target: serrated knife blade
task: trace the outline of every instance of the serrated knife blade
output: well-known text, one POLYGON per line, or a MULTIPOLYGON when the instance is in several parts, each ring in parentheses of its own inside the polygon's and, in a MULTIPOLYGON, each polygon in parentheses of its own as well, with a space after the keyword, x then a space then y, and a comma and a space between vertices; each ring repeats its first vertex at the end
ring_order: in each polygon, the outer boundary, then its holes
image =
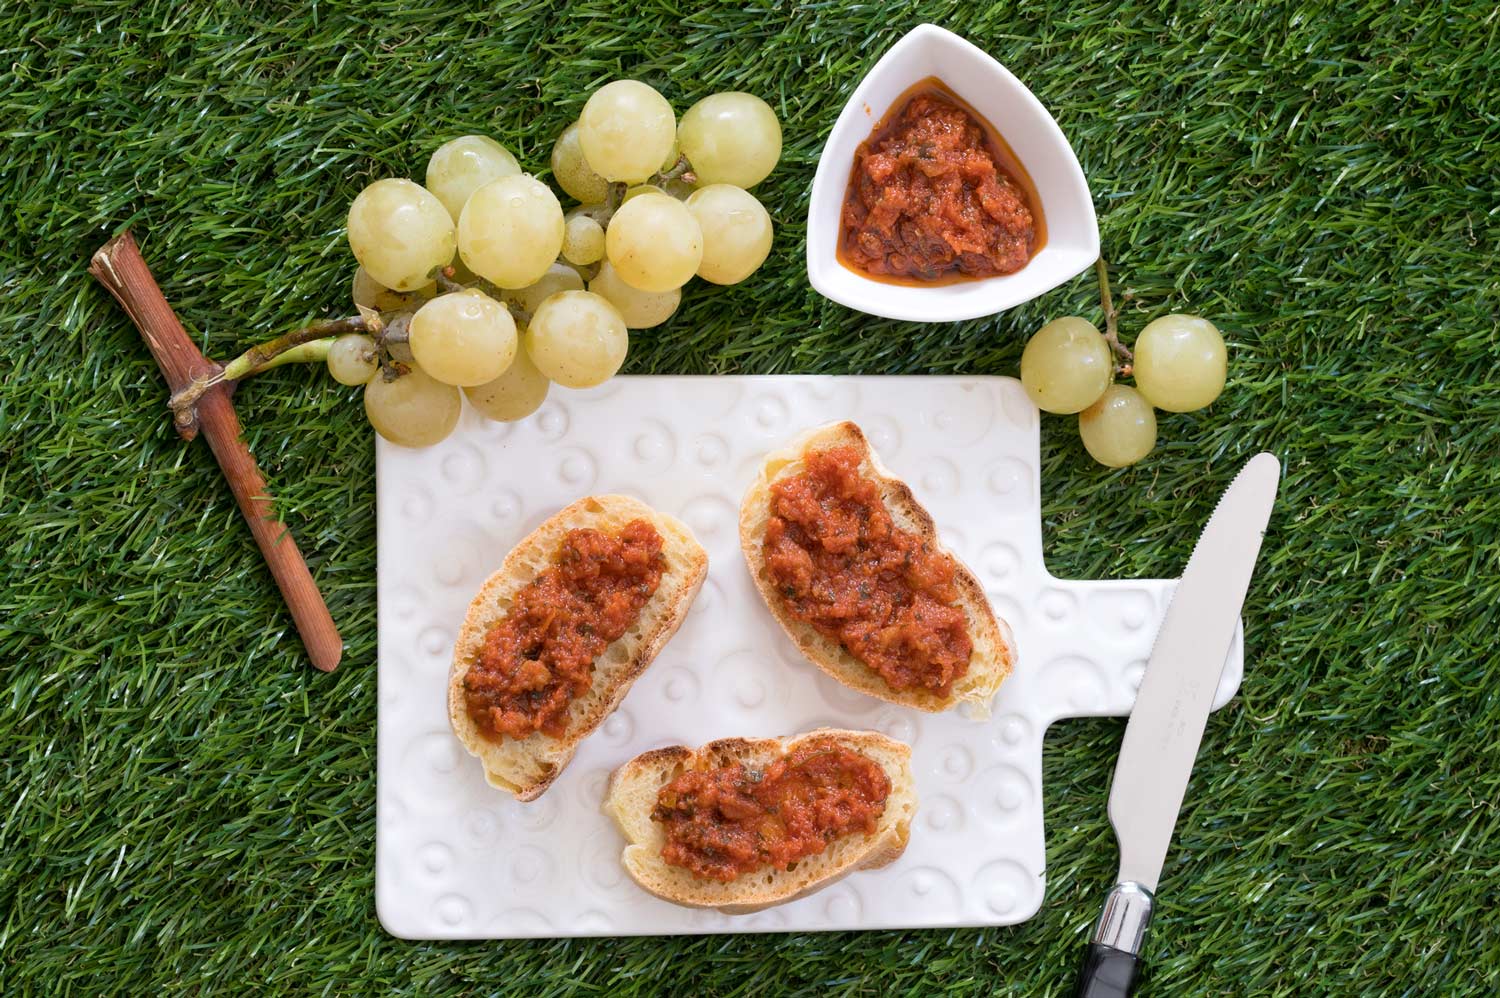
POLYGON ((1117 884, 1109 897, 1086 956, 1076 995, 1080 998, 1111 998, 1130 995, 1139 967, 1139 951, 1171 838, 1216 690, 1234 635, 1279 482, 1280 466, 1275 456, 1265 452, 1249 460, 1225 492, 1198 539, 1160 627, 1127 725, 1110 790, 1109 815, 1119 842, 1121 861, 1117 884))

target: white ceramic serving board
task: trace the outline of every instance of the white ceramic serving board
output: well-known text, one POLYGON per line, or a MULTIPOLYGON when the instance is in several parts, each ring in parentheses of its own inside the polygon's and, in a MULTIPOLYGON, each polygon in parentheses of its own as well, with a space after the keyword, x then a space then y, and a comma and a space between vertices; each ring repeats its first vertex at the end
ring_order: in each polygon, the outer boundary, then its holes
MULTIPOLYGON (((403 938, 499 938, 997 925, 1024 921, 1043 903, 1045 861, 1041 776, 1043 732, 1062 716, 1127 714, 1171 587, 1171 581, 1064 581, 1049 576, 1042 559, 1037 411, 1010 377, 625 377, 590 392, 557 391, 537 414, 516 425, 489 423, 467 408, 454 435, 425 451, 378 444, 379 686, 376 885, 378 917, 389 932, 403 938), (737 543, 737 505, 764 453, 814 425, 846 417, 861 424, 881 457, 931 511, 945 541, 974 570, 1018 640, 1019 665, 997 694, 990 719, 903 709, 847 690, 801 659, 752 587, 737 543), (680 631, 542 799, 525 805, 488 786, 446 723, 445 692, 452 644, 470 598, 511 547, 549 515, 581 495, 629 493, 686 521, 710 554, 709 578, 680 631), (877 729, 910 744, 920 805, 905 855, 883 870, 856 873, 809 897, 746 917, 680 908, 644 893, 618 863, 623 840, 599 810, 609 771, 644 750, 723 737, 783 735, 828 725, 877 729)), ((1228 702, 1242 675, 1242 641, 1235 639, 1214 704, 1228 702)))

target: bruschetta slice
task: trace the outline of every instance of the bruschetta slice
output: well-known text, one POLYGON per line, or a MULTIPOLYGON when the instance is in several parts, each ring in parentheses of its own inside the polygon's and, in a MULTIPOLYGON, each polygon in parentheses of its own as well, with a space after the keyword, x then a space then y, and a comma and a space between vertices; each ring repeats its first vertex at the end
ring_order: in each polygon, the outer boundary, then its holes
POLYGON ((1011 629, 996 616, 976 576, 942 544, 932 518, 907 487, 882 464, 857 424, 846 421, 815 428, 766 458, 742 502, 739 524, 741 547, 751 575, 768 608, 808 660, 843 685, 890 702, 936 713, 966 703, 981 716, 1017 660, 1011 629))
POLYGON ((579 499, 545 521, 512 550, 472 600, 455 646, 448 687, 449 720, 467 751, 481 760, 488 783, 526 802, 541 796, 572 758, 579 742, 603 722, 682 623, 707 573, 707 555, 685 524, 628 496, 606 495, 579 499))
POLYGON ((712 742, 696 750, 678 746, 648 751, 620 767, 611 777, 604 808, 627 840, 621 859, 628 874, 648 892, 676 904, 742 914, 785 902, 820 889, 852 872, 886 866, 904 852, 917 806, 908 746, 877 732, 821 729, 788 739, 728 739, 712 742))

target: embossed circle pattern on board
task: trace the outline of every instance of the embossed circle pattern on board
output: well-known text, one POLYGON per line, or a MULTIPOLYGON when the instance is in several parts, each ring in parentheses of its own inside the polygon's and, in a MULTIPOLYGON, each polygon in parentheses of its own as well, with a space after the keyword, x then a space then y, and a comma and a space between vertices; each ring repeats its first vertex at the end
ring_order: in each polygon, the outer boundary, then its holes
MULTIPOLYGON (((455 435, 437 447, 413 452, 378 442, 379 628, 377 891, 382 921, 394 934, 412 938, 477 938, 885 928, 1015 923, 1034 915, 1044 899, 1041 736, 1059 716, 1128 712, 1170 582, 1073 583, 1049 577, 1042 562, 1037 419, 1017 382, 1006 378, 756 378, 616 378, 605 393, 555 391, 537 415, 502 427, 466 412, 455 435), (804 661, 766 612, 743 565, 737 532, 737 506, 761 455, 808 427, 847 417, 861 424, 891 470, 908 481, 933 514, 945 541, 979 576, 992 602, 1014 631, 1021 658, 985 719, 910 711, 849 690, 804 661), (710 554, 710 578, 681 631, 542 799, 523 805, 491 787, 447 729, 444 687, 453 638, 471 595, 513 545, 550 513, 588 492, 632 493, 689 523, 710 554), (735 735, 768 736, 834 724, 883 731, 912 745, 919 806, 906 853, 887 869, 855 873, 826 891, 746 918, 679 908, 642 892, 620 868, 621 838, 599 808, 611 769, 645 749, 735 735)), ((1215 702, 1224 703, 1237 687, 1242 668, 1237 640, 1215 702)))

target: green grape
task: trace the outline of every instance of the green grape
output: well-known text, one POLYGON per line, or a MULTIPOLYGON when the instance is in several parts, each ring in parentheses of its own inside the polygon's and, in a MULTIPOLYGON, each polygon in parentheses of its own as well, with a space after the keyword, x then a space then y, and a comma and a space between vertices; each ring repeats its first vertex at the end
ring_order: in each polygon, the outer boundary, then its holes
POLYGON ((497 378, 482 385, 467 387, 464 391, 473 407, 487 418, 498 421, 513 421, 522 419, 538 409, 544 401, 551 383, 540 371, 525 350, 519 350, 509 368, 497 378))
POLYGON ((627 202, 634 198, 643 194, 652 193, 665 193, 662 187, 651 184, 638 184, 627 189, 621 199, 621 203, 627 202))
POLYGON ((703 253, 697 275, 715 284, 726 285, 738 283, 758 269, 768 256, 772 242, 772 224, 769 214, 756 198, 741 188, 725 184, 714 184, 701 188, 686 199, 685 206, 698 222, 702 231, 703 253))
POLYGON ((568 264, 559 262, 551 265, 538 281, 524 288, 505 292, 504 297, 507 302, 513 304, 525 312, 534 315, 544 301, 553 295, 563 291, 583 290, 585 282, 577 270, 568 264))
POLYGON ((454 224, 442 202, 418 184, 405 179, 383 179, 366 186, 350 206, 347 224, 348 240, 353 254, 372 279, 388 289, 400 292, 414 291, 432 283, 434 271, 449 263, 454 254, 455 240, 454 224))
POLYGON ((1068 414, 1082 411, 1099 399, 1112 381, 1113 360, 1110 348, 1097 327, 1082 317, 1063 317, 1047 323, 1026 343, 1020 363, 1020 376, 1023 385, 1035 404, 1046 412, 1068 414))
POLYGON ((516 175, 495 180, 481 187, 471 195, 460 217, 458 228, 458 247, 464 263, 477 275, 500 287, 521 288, 536 282, 556 259, 563 243, 564 221, 560 203, 548 186, 527 175, 516 175))
POLYGON ((1172 412, 1190 412, 1211 404, 1221 393, 1225 385, 1227 370, 1227 350, 1221 334, 1211 322, 1197 316, 1174 314, 1156 319, 1145 327, 1137 338, 1134 350, 1134 376, 1139 391, 1157 408, 1172 412))
POLYGON ((605 250, 605 231, 593 217, 581 214, 572 214, 566 220, 562 256, 568 263, 584 266, 595 263, 603 258, 605 250))
POLYGON ((378 370, 378 352, 374 339, 359 333, 350 333, 337 337, 329 347, 326 362, 330 375, 341 384, 350 386, 367 384, 378 370))
POLYGON ((514 156, 494 139, 478 135, 466 135, 442 144, 430 157, 426 172, 426 187, 445 205, 456 225, 464 205, 475 190, 493 180, 521 173, 520 167, 514 156))
POLYGON ((569 196, 582 203, 600 203, 606 199, 610 184, 590 167, 584 156, 579 138, 579 124, 575 121, 564 129, 556 141, 551 156, 551 167, 555 180, 569 196))
POLYGON ((766 178, 777 164, 782 148, 781 129, 774 112, 766 102, 748 93, 726 92, 711 95, 693 105, 683 117, 679 130, 681 149, 688 159, 700 185, 724 183, 748 189, 766 178))
POLYGON ((549 297, 533 316, 526 333, 525 349, 543 375, 561 385, 571 388, 586 388, 600 384, 616 373, 624 360, 628 349, 628 335, 625 323, 619 312, 604 297, 585 291, 565 291, 549 297))
POLYGON ((392 291, 375 281, 361 265, 356 270, 352 285, 352 299, 355 306, 373 309, 380 312, 410 311, 436 294, 436 283, 432 282, 406 293, 392 291))
POLYGON ((657 172, 670 153, 676 134, 676 120, 671 106, 661 94, 647 84, 632 80, 617 80, 606 85, 590 96, 579 117, 579 137, 585 160, 599 175, 610 181, 639 183, 657 172))
POLYGON ((478 289, 469 289, 438 296, 422 306, 412 318, 409 330, 409 343, 415 362, 432 378, 443 383, 458 386, 483 384, 499 376, 511 363, 517 350, 517 335, 515 323, 507 308, 478 289))
POLYGON ((660 325, 673 315, 679 306, 681 299, 681 290, 675 288, 669 291, 656 293, 640 291, 621 280, 613 267, 606 260, 589 286, 589 290, 606 298, 620 313, 629 329, 645 329, 660 325))
POLYGON ((1111 385, 1097 401, 1083 411, 1079 417, 1080 436, 1088 453, 1100 464, 1116 468, 1130 465, 1145 457, 1156 446, 1157 424, 1152 407, 1138 391, 1126 385, 1111 385))
POLYGON ((621 279, 637 289, 655 292, 665 292, 682 286, 695 274, 703 256, 702 230, 698 222, 684 204, 664 194, 647 193, 622 204, 611 219, 606 232, 606 255, 621 279))
POLYGON ((379 434, 392 443, 407 447, 425 447, 436 443, 447 437, 458 421, 462 404, 459 389, 435 380, 417 367, 390 382, 381 377, 374 378, 365 386, 363 398, 367 419, 379 434))

